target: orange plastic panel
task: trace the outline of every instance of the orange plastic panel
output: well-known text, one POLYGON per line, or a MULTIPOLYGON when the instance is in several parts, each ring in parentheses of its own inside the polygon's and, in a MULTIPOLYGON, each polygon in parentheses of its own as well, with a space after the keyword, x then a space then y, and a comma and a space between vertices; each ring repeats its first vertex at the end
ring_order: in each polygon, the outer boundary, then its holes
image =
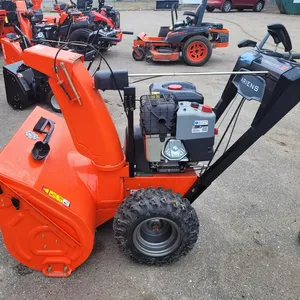
POLYGON ((153 61, 178 61, 180 58, 180 53, 179 51, 175 51, 170 53, 162 53, 158 51, 154 50, 151 50, 152 58, 153 61))
POLYGON ((58 50, 54 48, 40 45, 36 45, 25 50, 23 56, 25 64, 49 76, 50 76, 49 82, 62 111, 74 143, 77 150, 86 157, 92 160, 99 169, 107 170, 118 169, 125 165, 125 159, 117 132, 108 109, 102 97, 98 91, 94 89, 94 84, 93 80, 82 61, 83 57, 81 55, 67 51, 61 51, 58 55, 56 65, 59 66, 59 77, 71 99, 70 100, 59 84, 54 70, 54 59, 58 50), (63 63, 71 79, 79 98, 78 99, 61 67, 62 62, 63 63))
POLYGON ((10 39, 6 38, 2 38, 1 41, 1 45, 4 58, 6 64, 9 64, 17 62, 22 60, 22 54, 23 52, 20 46, 19 42, 12 42, 10 39))
MULTIPOLYGON (((91 162, 76 151, 65 123, 64 119, 40 108, 36 108, 24 123, 9 143, 0 154, 0 185, 3 192, 0 196, 0 225, 6 246, 9 251, 18 261, 31 268, 42 271, 48 276, 67 276, 88 258, 92 250, 94 241, 94 232, 96 225, 96 206, 92 190, 97 188, 97 177, 89 178, 89 187, 82 180, 72 162, 78 161, 85 170, 94 169, 92 173, 96 174, 96 169, 91 162), (49 144, 51 148, 49 155, 43 161, 35 161, 31 155, 31 149, 36 141, 26 136, 26 132, 31 131, 41 116, 53 120, 55 124, 55 129, 49 144), (19 209, 13 205, 13 197, 19 204, 19 209)), ((38 134, 40 141, 45 135, 38 134)))

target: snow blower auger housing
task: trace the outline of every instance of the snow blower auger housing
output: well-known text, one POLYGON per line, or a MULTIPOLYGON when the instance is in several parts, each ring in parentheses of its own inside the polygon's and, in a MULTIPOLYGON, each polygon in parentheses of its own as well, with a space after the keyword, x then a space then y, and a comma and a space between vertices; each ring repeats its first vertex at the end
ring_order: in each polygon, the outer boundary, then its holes
POLYGON ((132 56, 137 61, 141 61, 145 59, 148 62, 156 61, 167 62, 180 60, 181 54, 185 63, 192 66, 201 66, 207 63, 211 57, 214 48, 221 48, 228 47, 229 43, 229 31, 224 28, 222 24, 206 23, 202 22, 207 0, 203 0, 199 5, 195 12, 184 12, 183 16, 187 16, 186 20, 178 21, 176 5, 173 5, 171 11, 172 27, 161 27, 158 37, 152 37, 143 32, 139 34, 137 38, 133 43, 133 49, 132 56))
MULTIPOLYGON (((299 102, 300 66, 294 59, 300 57, 291 53, 291 44, 288 34, 282 24, 268 26, 268 35, 272 36, 276 44, 283 42, 286 54, 263 49, 266 39, 256 48, 248 51, 239 57, 219 102, 214 109, 204 103, 203 96, 190 85, 178 82, 158 85, 151 85, 151 94, 140 97, 140 119, 136 124, 133 117, 136 104, 135 88, 128 85, 130 75, 125 71, 99 71, 92 79, 83 62, 83 57, 78 54, 66 51, 57 52, 54 48, 38 45, 24 50, 24 63, 30 67, 49 76, 49 83, 60 105, 64 119, 37 106, 0 154, 0 225, 5 245, 13 257, 30 268, 41 271, 47 276, 66 277, 88 258, 93 248, 95 228, 113 217, 114 236, 123 252, 137 262, 148 264, 162 264, 174 262, 192 249, 198 238, 199 224, 196 212, 191 204, 208 186, 257 140, 266 133, 299 102), (258 101, 259 107, 250 128, 218 159, 209 165, 218 147, 214 148, 215 124, 238 93, 243 100, 258 101), (123 103, 128 122, 123 150, 113 121, 99 90, 118 90, 124 90, 123 103), (196 163, 209 160, 208 167, 198 175, 196 163), (180 94, 180 86, 189 91, 180 94)), ((254 41, 243 41, 239 47, 255 45, 254 41)))

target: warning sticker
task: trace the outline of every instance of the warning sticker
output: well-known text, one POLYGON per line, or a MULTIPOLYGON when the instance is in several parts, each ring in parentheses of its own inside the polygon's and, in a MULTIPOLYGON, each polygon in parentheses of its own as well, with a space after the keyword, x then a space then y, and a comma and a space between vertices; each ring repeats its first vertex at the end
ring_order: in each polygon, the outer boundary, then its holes
POLYGON ((192 128, 192 133, 201 133, 208 132, 208 126, 196 126, 192 128))
POLYGON ((68 207, 70 207, 71 204, 70 201, 69 201, 53 191, 45 187, 42 188, 45 193, 52 198, 56 200, 64 205, 68 207))

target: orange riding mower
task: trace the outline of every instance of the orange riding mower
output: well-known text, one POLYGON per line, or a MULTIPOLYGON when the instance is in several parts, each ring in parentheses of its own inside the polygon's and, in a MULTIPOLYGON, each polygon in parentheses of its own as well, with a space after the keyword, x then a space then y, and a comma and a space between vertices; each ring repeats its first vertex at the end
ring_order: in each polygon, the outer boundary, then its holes
MULTIPOLYGON (((189 82, 157 82, 150 85, 150 92, 136 100, 135 86, 129 84, 129 78, 147 76, 143 74, 130 74, 125 70, 113 70, 96 72, 94 78, 89 73, 83 62, 82 55, 41 45, 37 45, 24 50, 24 65, 48 76, 50 85, 62 110, 64 119, 37 106, 0 154, 0 226, 6 248, 19 262, 50 277, 66 277, 87 260, 94 247, 95 229, 112 218, 114 236, 121 250, 129 257, 138 263, 163 265, 174 262, 191 251, 197 241, 199 233, 199 221, 192 204, 230 165, 299 103, 300 81, 300 65, 294 59, 300 57, 291 53, 292 45, 286 29, 280 24, 268 25, 268 35, 258 47, 254 41, 242 41, 238 47, 253 47, 239 57, 232 72, 217 72, 230 77, 219 101, 214 108, 204 103, 203 95, 189 82), (118 133, 100 91, 118 90, 127 119, 124 146, 120 142, 118 133), (251 125, 239 138, 231 142, 232 134, 242 109, 249 101, 256 102, 258 109, 251 125), (222 115, 232 108, 232 101, 239 101, 216 146, 217 127, 222 115), (282 42, 286 52, 282 53, 262 48, 270 35, 276 44, 282 42), (216 158, 216 154, 228 133, 229 135, 223 154, 216 158), (138 121, 134 121, 134 112, 137 107, 140 113, 138 121)), ((201 73, 207 76, 213 73, 201 73)))
POLYGON ((139 34, 137 38, 133 43, 133 49, 132 56, 137 61, 141 61, 145 59, 149 63, 153 61, 162 61, 167 62, 180 60, 181 53, 185 64, 192 66, 201 66, 207 63, 211 57, 213 48, 221 48, 228 47, 229 41, 229 31, 223 28, 223 24, 203 23, 202 22, 207 0, 203 0, 201 4, 198 7, 195 13, 191 12, 183 12, 187 19, 179 22, 178 19, 176 5, 173 5, 171 12, 172 22, 172 27, 161 27, 158 37, 151 37, 144 33, 139 34))

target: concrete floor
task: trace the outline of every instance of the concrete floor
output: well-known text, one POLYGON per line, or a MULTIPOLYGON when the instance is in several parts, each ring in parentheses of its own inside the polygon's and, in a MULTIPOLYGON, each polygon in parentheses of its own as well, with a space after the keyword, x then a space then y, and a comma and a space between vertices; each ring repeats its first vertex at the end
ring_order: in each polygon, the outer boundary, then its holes
MULTIPOLYGON (((266 300, 285 299, 300 299, 300 247, 297 236, 300 226, 299 184, 300 160, 299 105, 292 112, 215 181, 194 205, 200 218, 201 227, 199 240, 191 253, 177 263, 163 267, 149 267, 138 265, 128 260, 118 249, 112 235, 111 222, 98 229, 94 250, 90 258, 67 279, 50 279, 21 266, 7 252, 0 237, 0 299, 84 299, 169 300, 206 299, 262 299, 266 300)), ((124 42, 108 52, 106 57, 113 68, 128 69, 130 73, 204 71, 231 71, 238 56, 243 51, 236 46, 237 42, 245 38, 262 39, 266 31, 266 25, 275 22, 282 22, 287 28, 291 35, 295 51, 300 51, 300 36, 296 26, 299 22, 299 16, 247 12, 223 14, 217 12, 205 15, 205 21, 222 22, 230 31, 230 48, 215 51, 209 63, 201 68, 189 68, 182 63, 172 64, 148 64, 144 62, 135 62, 131 56, 132 36, 124 36, 124 42)), ((157 34, 160 25, 170 25, 170 12, 122 12, 121 17, 123 30, 134 30, 136 34, 144 31, 152 35, 157 34)), ((1 79, 0 98, 0 149, 4 146, 29 114, 30 110, 20 112, 14 111, 7 105, 2 77, 1 79)), ((224 76, 210 77, 196 76, 177 78, 193 82, 204 95, 207 104, 214 105, 218 100, 228 78, 224 76)), ((104 94, 122 139, 125 121, 121 112, 120 103, 117 93, 108 92, 104 94)), ((257 107, 256 103, 246 103, 241 114, 235 136, 239 135, 249 124, 257 107)), ((150 81, 136 84, 138 94, 147 93, 150 81)))

